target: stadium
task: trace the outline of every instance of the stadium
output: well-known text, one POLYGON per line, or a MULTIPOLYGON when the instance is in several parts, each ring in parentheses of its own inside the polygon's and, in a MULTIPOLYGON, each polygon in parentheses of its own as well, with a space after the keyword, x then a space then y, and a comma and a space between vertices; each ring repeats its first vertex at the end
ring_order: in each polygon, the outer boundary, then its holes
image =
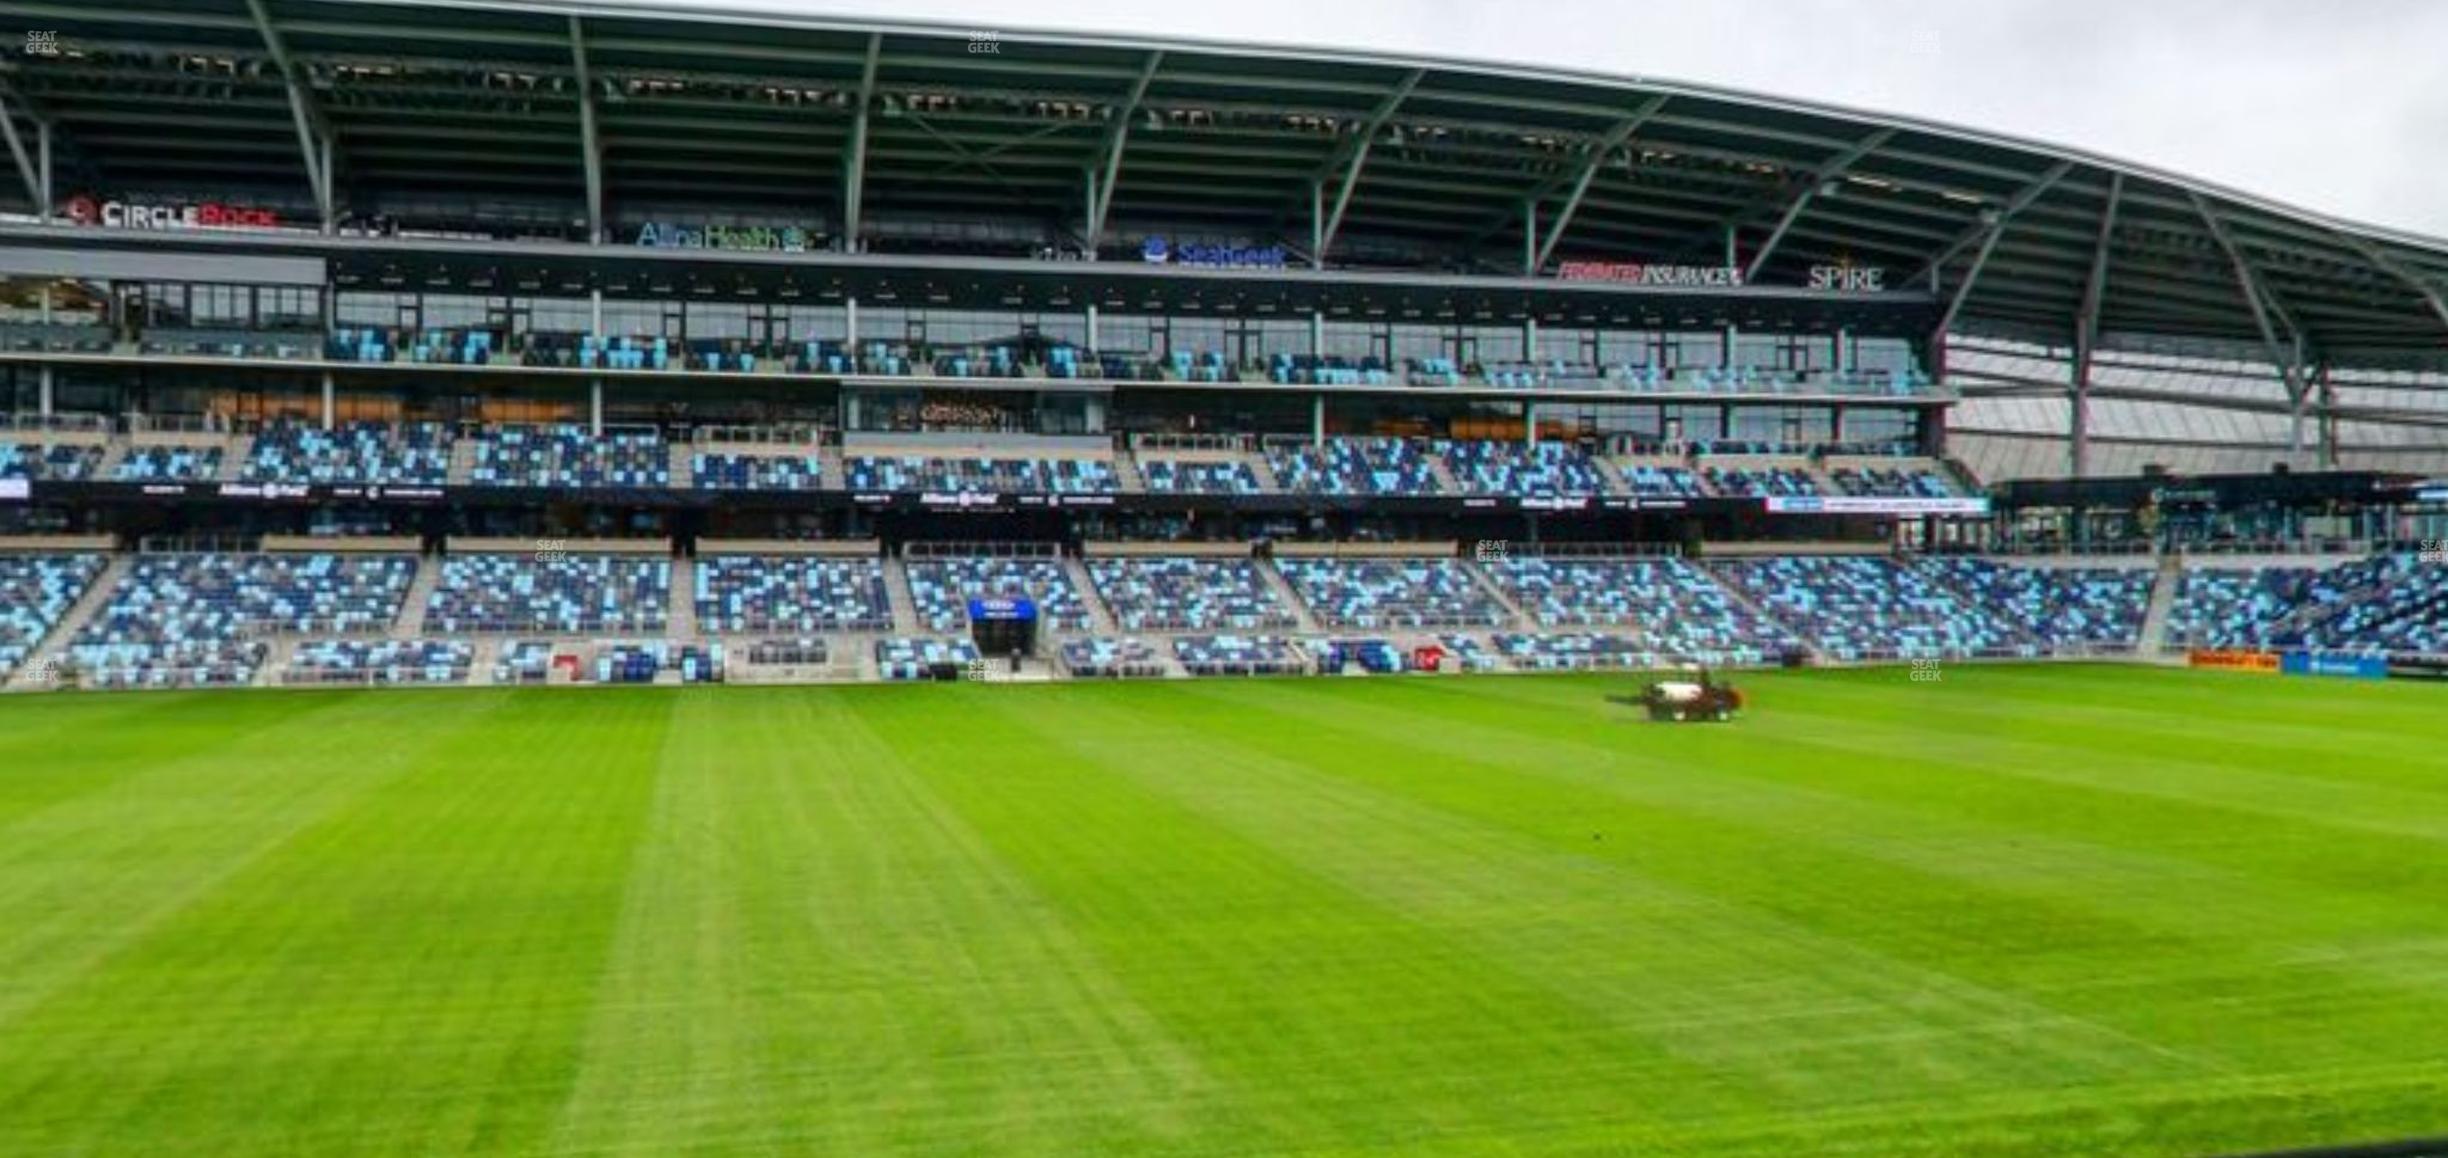
POLYGON ((2428 1154, 2448 1151, 2448 774, 2448 241, 2344 220, 2130 161, 1970 128, 1658 79, 1363 52, 564 0, 122 0, 94 6, 12 2, 0 104, 0 1152, 12 1154, 2428 1154))

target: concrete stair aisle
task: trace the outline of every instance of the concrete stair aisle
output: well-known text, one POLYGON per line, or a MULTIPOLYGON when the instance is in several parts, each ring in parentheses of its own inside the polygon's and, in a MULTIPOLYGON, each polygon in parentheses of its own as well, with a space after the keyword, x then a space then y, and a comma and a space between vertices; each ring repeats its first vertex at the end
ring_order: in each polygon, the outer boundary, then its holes
POLYGON ((693 443, 672 442, 667 444, 667 466, 672 487, 678 489, 693 489, 695 484, 691 465, 696 449, 693 443))
POLYGON ((1251 451, 1243 456, 1263 492, 1279 492, 1285 489, 1282 482, 1265 454, 1261 451, 1251 451))
POLYGON ((216 473, 207 481, 226 482, 239 480, 242 476, 255 439, 253 435, 235 435, 227 439, 216 473))
POLYGON ((2137 639, 2137 655, 2147 658, 2160 654, 2165 648, 2168 623, 2181 585, 2183 572, 2181 556, 2175 552, 2165 552, 2160 557, 2147 610, 2137 639))
POLYGON ((1451 496, 1465 494, 1464 489, 1450 469, 1443 456, 1423 451, 1421 455, 1428 465, 1432 476, 1435 480, 1440 494, 1451 496))
POLYGON ((11 675, 6 690, 33 690, 46 686, 51 673, 75 636, 108 601, 110 595, 132 568, 132 554, 112 554, 105 568, 68 609, 27 658, 11 675))
POLYGON ((1091 632, 1100 635, 1120 635, 1118 624, 1092 580, 1084 560, 1074 557, 1063 559, 1064 570, 1080 597, 1081 602, 1088 612, 1091 632))
POLYGON ((421 638, 432 595, 438 585, 443 562, 440 556, 421 556, 390 633, 394 640, 413 641, 421 638))
POLYGON ((493 667, 498 661, 508 641, 495 639, 480 639, 473 642, 468 680, 465 686, 493 686, 493 667))
POLYGON ((828 442, 817 447, 821 485, 828 488, 841 488, 848 484, 841 450, 838 444, 828 442))
MULTIPOLYGON (((917 614, 914 597, 903 561, 898 556, 884 559, 884 569, 894 634, 904 637, 914 637, 925 633, 917 614)), ((867 662, 872 665, 871 657, 867 662)))
POLYGON ((448 469, 447 480, 450 485, 462 486, 470 484, 478 457, 478 441, 475 437, 463 436, 453 441, 448 469))
POLYGON ((1254 566, 1263 580, 1294 617, 1296 634, 1309 635, 1325 634, 1326 630, 1306 603, 1298 595, 1293 587, 1271 560, 1253 560, 1254 566))
POLYGON ((94 480, 108 480, 113 478, 130 453, 131 445, 123 436, 113 436, 106 442, 103 455, 96 465, 93 476, 94 480))
POLYGON ((300 637, 284 634, 275 636, 270 639, 262 662, 257 666, 250 684, 255 687, 276 687, 281 685, 281 675, 293 661, 301 641, 300 637))
POLYGON ((1143 493, 1146 489, 1145 479, 1135 454, 1126 448, 1117 448, 1111 456, 1110 465, 1116 478, 1118 490, 1123 493, 1143 493))
POLYGON ((704 642, 696 611, 698 571, 694 558, 677 557, 672 560, 672 573, 666 635, 671 641, 686 644, 696 644, 704 642))
POLYGON ((1502 586, 1497 580, 1475 561, 1466 559, 1461 564, 1472 579, 1506 611, 1510 621, 1487 630, 1535 631, 1539 629, 1537 622, 1502 586))

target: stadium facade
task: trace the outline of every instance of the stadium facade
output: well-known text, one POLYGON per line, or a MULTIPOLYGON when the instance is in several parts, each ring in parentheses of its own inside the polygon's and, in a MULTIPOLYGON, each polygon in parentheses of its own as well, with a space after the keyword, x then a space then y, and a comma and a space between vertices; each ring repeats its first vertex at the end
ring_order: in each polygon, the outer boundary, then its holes
POLYGON ((1059 668, 1082 674, 1409 665, 1425 654, 1476 667, 2139 649, 2171 642, 2435 652, 2439 595, 2343 624, 2302 609, 2432 568, 2448 475, 2448 243, 2337 220, 2122 161, 1972 130, 1663 81, 1390 56, 721 11, 576 4, 142 0, 100 8, 0 3, 23 29, 0 81, 12 180, 0 180, 0 381, 12 430, 0 464, 0 523, 24 543, 7 657, 15 687, 70 671, 97 683, 260 682, 283 674, 707 671, 722 654, 794 673, 926 673, 1042 631, 1059 668), (2404 551, 2201 581, 2148 565, 2027 568, 1879 553, 2162 534, 2192 542, 2324 539, 2404 551), (2281 613, 2244 610, 2271 583, 2289 592, 2281 613))

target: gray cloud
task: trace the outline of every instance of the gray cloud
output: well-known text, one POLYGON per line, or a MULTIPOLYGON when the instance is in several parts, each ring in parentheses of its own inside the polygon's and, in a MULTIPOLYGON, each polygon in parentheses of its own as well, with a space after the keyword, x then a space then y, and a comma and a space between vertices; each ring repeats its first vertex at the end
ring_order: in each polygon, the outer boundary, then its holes
POLYGON ((1995 0, 1974 4, 1895 0, 1262 0, 1186 5, 1127 0, 905 0, 848 9, 777 0, 727 0, 732 6, 874 14, 991 28, 1048 28, 1378 50, 1558 66, 1692 81, 1934 119, 2091 150, 2345 217, 2448 237, 2448 4, 2421 0, 1995 0))

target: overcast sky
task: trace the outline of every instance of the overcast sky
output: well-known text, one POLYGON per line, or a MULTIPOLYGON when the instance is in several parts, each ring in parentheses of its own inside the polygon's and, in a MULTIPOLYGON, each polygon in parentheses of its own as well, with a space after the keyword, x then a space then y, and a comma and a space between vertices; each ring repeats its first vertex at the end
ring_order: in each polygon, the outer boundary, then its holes
POLYGON ((2210 180, 2331 214, 2448 237, 2448 0, 1514 0, 856 0, 843 4, 788 0, 719 0, 728 6, 944 21, 986 29, 1048 28, 1367 49, 1572 67, 1720 85, 1929 118, 2065 144, 2210 180))

